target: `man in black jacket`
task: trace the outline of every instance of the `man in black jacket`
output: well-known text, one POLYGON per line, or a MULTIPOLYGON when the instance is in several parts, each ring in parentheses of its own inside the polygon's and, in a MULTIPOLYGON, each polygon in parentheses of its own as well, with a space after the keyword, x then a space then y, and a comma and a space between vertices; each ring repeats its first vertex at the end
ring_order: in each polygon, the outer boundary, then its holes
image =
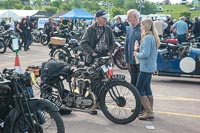
MULTIPOLYGON (((84 34, 80 43, 81 46, 91 59, 92 60, 95 58, 105 56, 111 56, 111 55, 113 51, 114 41, 114 37, 113 33, 111 29, 108 25, 106 25, 107 14, 106 12, 102 10, 98 10, 96 13, 95 23, 94 23, 87 28, 84 34)), ((94 110, 88 113, 95 115, 98 113, 96 112, 98 111, 94 110)), ((96 90, 95 94, 98 94, 98 90, 96 90)), ((88 63, 91 63, 89 60, 88 63)), ((91 84, 93 84, 92 82, 91 84)))
POLYGON ((45 34, 47 34, 47 42, 50 42, 50 39, 53 33, 53 21, 52 23, 53 19, 51 18, 49 18, 48 22, 46 22, 44 26, 45 34))
POLYGON ((30 21, 30 17, 28 16, 26 16, 27 26, 27 40, 28 50, 30 45, 31 45, 32 41, 32 37, 31 32, 33 28, 32 22, 30 21))
POLYGON ((102 56, 111 55, 113 51, 114 41, 114 37, 113 33, 111 29, 108 25, 106 25, 107 14, 106 12, 102 10, 98 10, 96 14, 96 18, 95 23, 91 25, 86 29, 85 34, 84 34, 80 43, 80 44, 85 51, 85 52, 94 57, 98 56, 102 56))
POLYGON ((195 21, 193 27, 193 29, 192 30, 195 37, 200 37, 200 15, 198 18, 198 21, 195 21))

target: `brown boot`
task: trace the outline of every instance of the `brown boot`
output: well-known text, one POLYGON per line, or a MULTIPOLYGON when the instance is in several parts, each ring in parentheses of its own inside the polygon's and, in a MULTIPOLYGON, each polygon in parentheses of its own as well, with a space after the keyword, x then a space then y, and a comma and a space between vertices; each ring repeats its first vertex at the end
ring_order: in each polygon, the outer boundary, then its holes
POLYGON ((142 96, 141 99, 141 101, 144 107, 145 111, 146 112, 142 115, 141 115, 137 117, 141 120, 145 120, 154 119, 154 114, 151 107, 149 100, 147 96, 142 96))
POLYGON ((147 96, 149 100, 152 111, 153 111, 153 107, 154 101, 153 96, 147 96))

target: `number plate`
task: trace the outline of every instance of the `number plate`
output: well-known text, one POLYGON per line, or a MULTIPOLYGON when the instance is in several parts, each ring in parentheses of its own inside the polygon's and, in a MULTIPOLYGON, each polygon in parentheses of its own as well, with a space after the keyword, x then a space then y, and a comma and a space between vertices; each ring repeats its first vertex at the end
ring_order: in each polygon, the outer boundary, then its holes
POLYGON ((55 104, 56 106, 60 108, 62 105, 62 101, 61 103, 60 99, 56 98, 56 97, 51 95, 51 94, 46 93, 42 93, 41 96, 41 98, 47 99, 48 100, 55 104))
POLYGON ((111 78, 114 79, 125 80, 125 75, 117 74, 116 75, 112 75, 111 78))

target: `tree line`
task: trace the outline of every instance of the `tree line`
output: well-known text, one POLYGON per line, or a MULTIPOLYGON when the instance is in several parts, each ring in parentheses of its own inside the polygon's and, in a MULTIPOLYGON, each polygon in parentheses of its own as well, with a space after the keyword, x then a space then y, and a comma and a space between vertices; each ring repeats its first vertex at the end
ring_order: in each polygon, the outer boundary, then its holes
POLYGON ((137 9, 142 12, 140 13, 145 15, 147 14, 156 13, 156 11, 157 7, 156 7, 155 3, 149 2, 150 1, 145 1, 145 3, 136 3, 136 0, 103 0, 103 5, 98 3, 101 1, 99 0, 56 0, 51 2, 51 0, 3 0, 5 1, 0 1, 0 8, 3 9, 15 9, 34 10, 32 9, 40 10, 44 10, 53 13, 53 14, 56 13, 63 11, 68 11, 74 8, 83 8, 90 12, 94 14, 98 9, 103 9, 107 11, 109 10, 109 12, 111 16, 112 17, 116 15, 122 14, 126 14, 127 10, 133 8, 137 9), (105 4, 108 3, 110 3, 111 1, 111 4, 107 5, 105 4))

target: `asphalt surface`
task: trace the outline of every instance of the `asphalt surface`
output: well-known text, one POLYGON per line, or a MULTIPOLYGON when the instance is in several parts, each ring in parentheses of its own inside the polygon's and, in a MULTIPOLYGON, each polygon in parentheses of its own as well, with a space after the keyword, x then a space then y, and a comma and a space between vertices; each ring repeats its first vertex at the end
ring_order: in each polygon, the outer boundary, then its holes
MULTIPOLYGON (((173 77, 169 77, 153 76, 152 83, 152 88, 154 96, 154 106, 155 120, 151 121, 141 121, 137 119, 134 121, 126 125, 121 125, 115 124, 107 119, 99 109, 98 111, 98 115, 94 116, 86 113, 78 112, 73 112, 69 115, 62 116, 65 124, 66 133, 134 133, 132 132, 139 133, 200 133, 200 95, 200 79, 187 78, 173 77)), ((33 44, 28 52, 22 51, 19 52, 20 61, 22 72, 30 65, 41 65, 41 63, 49 59, 49 49, 45 46, 40 45, 42 44, 33 44)), ((2 71, 4 67, 14 68, 15 54, 8 49, 6 53, 0 55, 0 71, 2 71)), ((114 73, 118 73, 125 74, 128 81, 130 81, 130 77, 128 71, 123 71, 115 67, 114 73)))

